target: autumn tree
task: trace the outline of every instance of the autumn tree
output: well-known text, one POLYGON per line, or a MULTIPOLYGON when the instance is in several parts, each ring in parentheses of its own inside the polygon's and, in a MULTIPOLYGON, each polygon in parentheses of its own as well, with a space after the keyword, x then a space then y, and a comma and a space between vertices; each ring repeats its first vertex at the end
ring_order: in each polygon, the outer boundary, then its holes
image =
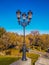
POLYGON ((0 28, 0 37, 7 31, 3 28, 0 28))

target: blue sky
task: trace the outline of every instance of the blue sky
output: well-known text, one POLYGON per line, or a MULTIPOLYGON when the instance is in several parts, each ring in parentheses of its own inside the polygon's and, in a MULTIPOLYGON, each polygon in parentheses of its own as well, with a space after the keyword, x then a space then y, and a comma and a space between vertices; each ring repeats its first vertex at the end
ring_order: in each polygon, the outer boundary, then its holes
POLYGON ((0 27, 4 27, 7 31, 14 32, 18 32, 20 34, 24 33, 23 32, 23 28, 18 24, 16 16, 16 12, 19 8, 21 11, 22 12, 26 12, 26 13, 30 10, 32 10, 33 14, 32 19, 30 23, 31 24, 27 26, 26 29, 26 34, 30 33, 30 31, 39 30, 40 33, 49 33, 49 0, 0 0, 0 27))

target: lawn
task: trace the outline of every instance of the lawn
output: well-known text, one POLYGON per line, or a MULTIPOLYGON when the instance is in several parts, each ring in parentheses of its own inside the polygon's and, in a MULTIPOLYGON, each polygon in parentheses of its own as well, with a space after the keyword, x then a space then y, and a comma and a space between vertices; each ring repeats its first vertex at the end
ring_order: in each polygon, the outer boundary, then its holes
MULTIPOLYGON (((21 58, 19 57, 10 57, 4 56, 0 56, 0 65, 8 65, 18 60, 19 59, 21 58)), ((31 58, 32 60, 32 65, 35 65, 35 63, 37 60, 39 56, 40 55, 30 53, 28 54, 27 52, 27 57, 31 58)))
POLYGON ((15 61, 16 61, 20 58, 16 57, 18 58, 15 57, 12 57, 0 56, 0 65, 8 65, 15 61))
MULTIPOLYGON (((12 49, 11 53, 12 51, 12 55, 6 56, 0 56, 0 65, 8 65, 18 60, 19 59, 21 58, 17 56, 22 56, 22 53, 19 53, 19 50, 12 49), (13 56, 14 56, 14 57, 13 58, 13 56), (16 56, 18 57, 15 57, 16 56)), ((35 63, 37 60, 39 56, 38 54, 28 53, 27 52, 27 57, 31 58, 32 62, 32 65, 35 65, 35 63)))

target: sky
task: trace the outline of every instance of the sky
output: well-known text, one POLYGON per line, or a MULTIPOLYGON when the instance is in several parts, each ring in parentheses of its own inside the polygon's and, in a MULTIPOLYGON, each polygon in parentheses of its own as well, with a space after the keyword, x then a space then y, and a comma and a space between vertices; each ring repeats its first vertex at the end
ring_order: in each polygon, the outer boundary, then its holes
POLYGON ((26 34, 28 34, 32 31, 38 30, 41 34, 46 33, 47 34, 48 33, 49 35, 49 0, 0 0, 0 27, 3 27, 7 30, 5 31, 12 32, 17 32, 19 34, 23 34, 23 27, 22 26, 18 24, 18 21, 16 16, 16 12, 19 8, 22 13, 25 12, 26 13, 30 10, 33 12, 32 19, 30 22, 30 23, 26 28, 26 34))

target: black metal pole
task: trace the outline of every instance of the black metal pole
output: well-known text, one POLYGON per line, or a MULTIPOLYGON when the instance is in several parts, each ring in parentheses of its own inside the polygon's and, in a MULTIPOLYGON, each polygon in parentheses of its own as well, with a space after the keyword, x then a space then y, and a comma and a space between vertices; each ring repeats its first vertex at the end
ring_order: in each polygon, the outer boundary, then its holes
POLYGON ((23 36, 24 34, 23 44, 25 44, 25 26, 23 26, 23 36))
POLYGON ((28 60, 26 58, 26 49, 25 38, 25 26, 23 26, 23 33, 24 37, 23 41, 22 52, 23 50, 22 59, 24 61, 28 60))

